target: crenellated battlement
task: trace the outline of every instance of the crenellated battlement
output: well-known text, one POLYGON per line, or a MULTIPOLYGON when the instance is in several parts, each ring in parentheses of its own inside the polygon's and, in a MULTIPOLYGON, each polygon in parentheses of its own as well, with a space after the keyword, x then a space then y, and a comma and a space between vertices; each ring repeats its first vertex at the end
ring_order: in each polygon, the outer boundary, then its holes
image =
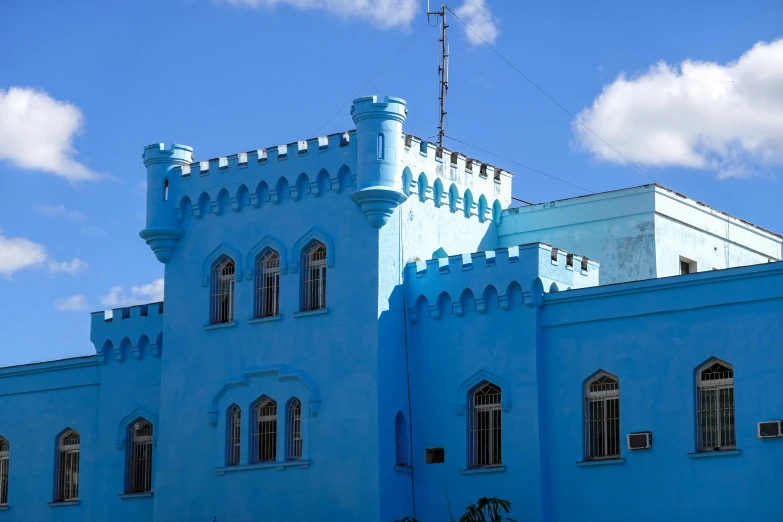
POLYGON ((598 285, 599 264, 585 257, 575 255, 542 243, 535 243, 409 263, 405 268, 406 302, 409 321, 416 322, 422 317, 440 318, 451 313, 460 316, 473 311, 485 313, 492 308, 506 309, 523 304, 530 306, 540 304, 541 294, 598 285))
POLYGON ((98 355, 102 357, 104 363, 114 360, 120 362, 133 358, 139 360, 149 356, 159 358, 162 352, 163 302, 159 302, 91 313, 91 328, 90 339, 94 346, 98 355))

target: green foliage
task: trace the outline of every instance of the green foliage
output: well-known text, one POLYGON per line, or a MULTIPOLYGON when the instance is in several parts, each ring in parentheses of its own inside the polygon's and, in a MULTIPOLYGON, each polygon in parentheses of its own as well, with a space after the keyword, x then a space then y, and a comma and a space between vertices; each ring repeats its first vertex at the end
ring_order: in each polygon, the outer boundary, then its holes
POLYGON ((502 516, 511 512, 511 503, 506 500, 495 498, 482 497, 475 504, 471 503, 467 508, 465 514, 460 518, 459 522, 501 522, 503 521, 516 522, 515 520, 502 516))

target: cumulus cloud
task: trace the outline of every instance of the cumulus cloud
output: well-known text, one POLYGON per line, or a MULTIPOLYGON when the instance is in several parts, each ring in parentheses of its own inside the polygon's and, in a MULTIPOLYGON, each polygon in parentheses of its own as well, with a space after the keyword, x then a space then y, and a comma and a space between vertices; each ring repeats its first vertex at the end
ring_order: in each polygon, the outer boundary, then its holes
MULTIPOLYGON (((752 174, 761 166, 783 165, 783 39, 769 43, 759 42, 735 61, 725 64, 687 60, 677 66, 661 62, 653 66, 645 73, 635 77, 620 76, 603 90, 590 106, 579 113, 577 117, 631 160, 646 166, 670 166, 712 170, 720 177, 738 177, 752 174)), ((572 122, 575 145, 593 154, 598 160, 617 163, 625 161, 578 123, 572 122)))
POLYGON ((57 300, 54 303, 55 309, 59 311, 84 311, 88 310, 88 305, 86 296, 82 295, 73 295, 69 297, 57 300))
POLYGON ((164 281, 162 277, 147 284, 136 286, 132 286, 129 293, 121 286, 115 286, 109 289, 108 294, 101 296, 100 301, 102 305, 108 308, 116 308, 163 301, 164 295, 164 281))
POLYGON ((0 160, 6 160, 21 168, 46 172, 74 181, 93 179, 98 176, 87 167, 75 159, 76 151, 72 144, 75 135, 80 131, 83 121, 83 116, 79 108, 69 103, 51 98, 46 92, 26 87, 13 87, 6 91, 0 88, 0 160))
POLYGON ((73 274, 86 270, 88 268, 88 264, 77 257, 75 257, 70 261, 65 261, 61 262, 51 259, 48 262, 48 267, 51 272, 63 272, 73 274))
POLYGON ((49 216, 60 217, 64 217, 72 221, 83 221, 86 219, 83 213, 77 210, 71 210, 67 208, 62 204, 57 205, 38 205, 34 208, 39 214, 49 216))
POLYGON ((485 0, 466 0, 464 4, 455 11, 456 13, 472 30, 466 28, 465 33, 470 43, 474 45, 483 44, 482 39, 490 44, 494 43, 497 38, 499 32, 496 19, 490 11, 485 0))
POLYGON ((0 274, 8 278, 17 271, 30 267, 41 265, 48 259, 47 249, 43 246, 28 239, 20 237, 13 238, 5 236, 0 229, 0 274))

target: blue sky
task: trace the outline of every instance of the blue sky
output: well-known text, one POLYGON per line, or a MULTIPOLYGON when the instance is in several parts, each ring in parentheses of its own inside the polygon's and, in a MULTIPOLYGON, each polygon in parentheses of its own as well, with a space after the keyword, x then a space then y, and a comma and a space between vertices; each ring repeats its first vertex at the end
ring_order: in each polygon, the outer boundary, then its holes
MULTIPOLYGON (((414 0, 138 0, 131 2, 0 1, 0 170, 4 204, 0 206, 0 366, 92 353, 88 312, 157 298, 163 269, 137 234, 144 227, 145 173, 140 156, 145 143, 176 142, 193 146, 198 160, 309 138, 425 24, 424 3, 414 0)), ((502 0, 459 0, 450 6, 503 55, 551 95, 662 184, 763 227, 783 232, 781 176, 783 172, 783 40, 783 5, 779 0, 660 2, 597 1, 537 2, 502 0)), ((651 179, 605 148, 452 18, 448 135, 596 192, 647 183, 651 179)), ((437 28, 426 27, 361 94, 392 94, 409 100, 406 131, 425 138, 434 134, 437 123, 437 28)), ((452 141, 446 146, 514 172, 514 196, 536 202, 583 194, 582 190, 452 141)), ((347 105, 319 134, 352 129, 347 105)))

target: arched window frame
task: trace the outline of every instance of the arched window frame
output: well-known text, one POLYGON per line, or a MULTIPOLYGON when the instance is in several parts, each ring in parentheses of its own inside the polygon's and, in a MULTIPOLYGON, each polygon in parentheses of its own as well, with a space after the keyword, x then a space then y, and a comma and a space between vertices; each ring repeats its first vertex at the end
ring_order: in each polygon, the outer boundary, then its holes
POLYGON ((489 381, 483 380, 470 391, 467 399, 468 405, 468 468, 480 468, 497 467, 502 465, 502 389, 497 385, 489 381))
POLYGON ((236 265, 235 260, 223 253, 215 262, 212 267, 211 274, 212 286, 211 290, 210 311, 210 320, 211 324, 229 323, 234 320, 234 294, 236 278, 236 265))
POLYGON ((327 246, 317 239, 313 239, 302 249, 301 258, 301 287, 300 310, 304 312, 326 309, 326 291, 328 256, 327 246))
POLYGON ((126 461, 125 466, 125 494, 147 493, 152 491, 153 463, 154 429, 153 423, 144 418, 139 418, 127 425, 126 461))
POLYGON ((165 177, 164 181, 163 194, 163 200, 166 201, 169 199, 169 179, 165 177))
POLYGON ((57 449, 55 478, 54 499, 55 502, 65 502, 78 500, 79 496, 79 475, 80 453, 80 435, 77 431, 70 429, 66 429, 57 439, 57 449))
POLYGON ((698 368, 696 372, 696 419, 697 451, 704 452, 736 449, 736 436, 733 365, 721 360, 713 359, 698 368))
POLYGON ((266 247, 256 258, 255 263, 256 284, 255 317, 259 318, 279 316, 279 311, 280 278, 281 270, 281 258, 280 253, 270 247, 266 247))
POLYGON ((377 160, 383 160, 384 158, 384 135, 380 132, 377 137, 377 160))
POLYGON ((595 460, 618 459, 621 453, 620 426, 620 402, 619 379, 615 376, 601 370, 586 380, 584 384, 584 424, 583 435, 585 460, 595 460))
POLYGON ((251 409, 250 436, 250 463, 256 463, 274 461, 277 459, 277 402, 273 399, 263 394, 254 404, 251 409))
POLYGON ((10 442, 3 437, 0 437, 0 506, 6 506, 8 502, 9 471, 10 467, 10 442))
POLYGON ((228 409, 226 415, 226 466, 235 466, 240 464, 241 448, 241 408, 236 404, 232 404, 228 409))
POLYGON ((287 440, 286 447, 286 460, 300 460, 302 457, 303 441, 302 436, 302 407, 301 402, 297 397, 292 397, 288 402, 286 409, 286 436, 287 440))

